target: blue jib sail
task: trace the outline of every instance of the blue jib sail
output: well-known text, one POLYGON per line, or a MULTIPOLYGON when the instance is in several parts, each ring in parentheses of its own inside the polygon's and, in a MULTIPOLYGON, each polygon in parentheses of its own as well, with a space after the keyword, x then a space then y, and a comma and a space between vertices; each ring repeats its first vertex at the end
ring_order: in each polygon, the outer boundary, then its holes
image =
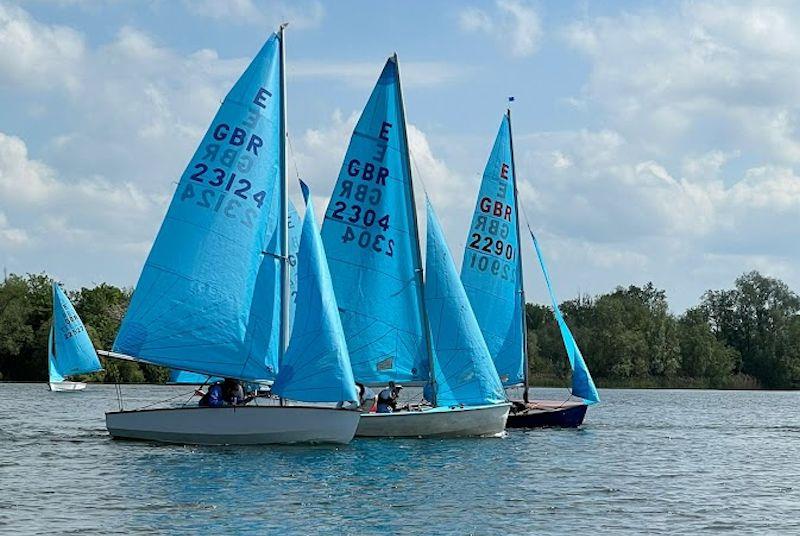
POLYGON ((208 383, 214 383, 222 378, 211 378, 207 375, 190 372, 186 371, 171 369, 167 384, 178 384, 201 385, 208 383))
POLYGON ((318 230, 308 187, 300 182, 306 202, 306 212, 301 235, 297 266, 298 284, 296 315, 292 334, 277 377, 272 387, 273 392, 285 398, 308 402, 358 402, 358 395, 356 390, 347 347, 323 245, 318 230))
POLYGON ((470 406, 500 403, 506 400, 504 390, 459 277, 439 223, 429 200, 427 206, 427 232, 425 298, 435 358, 435 374, 437 386, 437 406, 465 405, 470 406))
POLYGON ((302 221, 293 203, 289 200, 288 207, 288 217, 289 215, 288 228, 289 256, 290 278, 290 288, 289 317, 290 321, 289 332, 291 332, 291 326, 293 322, 296 304, 297 286, 297 268, 299 244, 300 242, 302 221))
POLYGON ((427 381, 429 375, 428 354, 423 322, 420 280, 421 266, 399 76, 396 58, 389 58, 353 133, 339 176, 324 218, 322 234, 355 377, 364 383, 427 381))
POLYGON ((598 393, 581 352, 574 338, 563 317, 553 290, 549 274, 538 242, 533 232, 529 229, 550 296, 556 320, 558 324, 573 373, 572 378, 572 394, 582 398, 589 403, 596 403, 600 401, 598 393))
POLYGON ((461 279, 503 384, 507 386, 518 385, 524 381, 521 287, 520 275, 518 271, 519 239, 517 233, 516 191, 511 151, 509 119, 504 116, 483 175, 478 197, 467 240, 461 270, 461 279))
POLYGON ((49 372, 50 382, 62 382, 66 376, 77 374, 85 374, 103 370, 93 345, 83 324, 65 293, 57 284, 53 282, 53 320, 49 337, 48 352, 49 372))
POLYGON ((273 33, 228 94, 180 180, 163 223, 142 272, 114 345, 115 351, 169 367, 217 376, 257 380, 274 379, 279 319, 274 317, 275 279, 279 277, 279 240, 273 240, 279 219, 276 200, 281 194, 282 151, 280 145, 282 98, 278 36, 273 33), (256 292, 258 278, 259 288, 267 292, 256 292))

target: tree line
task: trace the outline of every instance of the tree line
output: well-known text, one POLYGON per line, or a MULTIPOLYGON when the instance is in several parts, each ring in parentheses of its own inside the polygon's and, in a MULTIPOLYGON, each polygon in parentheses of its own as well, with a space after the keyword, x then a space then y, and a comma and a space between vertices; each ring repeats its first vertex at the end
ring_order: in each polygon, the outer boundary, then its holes
MULTIPOLYGON (((707 290, 697 305, 678 315, 670 312, 665 291, 653 285, 618 287, 611 292, 593 297, 583 296, 561 303, 561 310, 577 341, 597 385, 601 387, 800 388, 800 297, 783 282, 754 271, 739 276, 731 289, 707 290)), ((47 343, 52 311, 51 278, 44 274, 10 275, 0 285, 0 380, 47 381, 47 343)), ((565 385, 569 380, 570 370, 556 321, 551 307, 528 303, 526 309, 529 366, 533 385, 565 385)), ((105 284, 82 289, 68 293, 95 346, 110 350, 133 291, 105 284)), ((83 377, 86 381, 164 383, 169 373, 162 367, 102 359, 105 371, 83 377)))

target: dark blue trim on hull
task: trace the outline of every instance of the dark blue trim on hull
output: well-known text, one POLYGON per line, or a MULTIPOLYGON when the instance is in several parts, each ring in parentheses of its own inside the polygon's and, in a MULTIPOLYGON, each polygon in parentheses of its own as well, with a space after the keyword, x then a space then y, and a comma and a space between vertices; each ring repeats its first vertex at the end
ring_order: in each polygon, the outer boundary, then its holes
POLYGON ((515 403, 508 417, 506 428, 530 428, 551 427, 576 428, 582 424, 588 407, 586 404, 580 404, 570 405, 559 408, 546 408, 524 407, 515 403))

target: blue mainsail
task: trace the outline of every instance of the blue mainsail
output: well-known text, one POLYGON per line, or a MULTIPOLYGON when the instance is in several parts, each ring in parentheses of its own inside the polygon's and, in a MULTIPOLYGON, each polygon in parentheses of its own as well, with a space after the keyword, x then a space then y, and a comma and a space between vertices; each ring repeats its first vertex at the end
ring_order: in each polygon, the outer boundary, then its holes
POLYGON ((430 326, 435 358, 434 365, 437 389, 437 406, 465 405, 470 406, 500 403, 506 400, 503 387, 456 269, 438 220, 429 199, 427 205, 427 231, 425 301, 430 326))
POLYGON ((324 218, 322 234, 355 377, 365 383, 428 381, 429 361, 421 295, 421 263, 413 200, 413 193, 397 59, 393 57, 388 60, 356 126, 324 218))
POLYGON ((490 352, 503 384, 507 386, 518 385, 524 381, 521 276, 518 269, 519 246, 515 178, 513 167, 509 119, 505 114, 484 172, 464 254, 461 270, 461 279, 490 352))
POLYGON ((286 353, 281 363, 280 370, 272 388, 273 392, 285 398, 309 402, 354 402, 358 401, 347 347, 323 245, 318 230, 308 187, 301 182, 304 197, 306 201, 306 213, 299 246, 297 271, 298 285, 295 323, 286 353))
POLYGON ((48 365, 50 382, 62 382, 66 376, 77 374, 85 374, 102 370, 98 357, 84 325, 63 290, 54 281, 53 286, 53 319, 48 342, 48 365))
POLYGON ((600 401, 597 390, 581 352, 572 334, 563 317, 553 290, 548 270, 546 266, 540 246, 533 232, 529 229, 545 280, 555 315, 569 359, 570 365, 573 371, 572 380, 572 394, 582 398, 587 402, 592 404, 600 401))
POLYGON ((280 293, 275 293, 281 252, 276 239, 279 216, 276 199, 282 194, 281 110, 283 102, 279 37, 273 33, 228 94, 180 180, 166 216, 146 262, 114 345, 114 351, 169 367, 211 375, 253 380, 273 379, 278 352, 276 331, 281 323, 274 313, 280 293))

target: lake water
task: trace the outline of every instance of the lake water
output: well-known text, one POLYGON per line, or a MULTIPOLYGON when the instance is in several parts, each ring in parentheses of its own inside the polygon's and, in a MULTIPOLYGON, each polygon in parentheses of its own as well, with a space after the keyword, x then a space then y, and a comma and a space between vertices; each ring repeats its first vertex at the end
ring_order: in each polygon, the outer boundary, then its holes
MULTIPOLYGON (((357 440, 345 447, 208 447, 171 446, 110 440, 104 425, 104 411, 117 408, 114 386, 92 385, 81 394, 50 394, 44 384, 0 384, 0 533, 163 534, 444 533, 463 534, 702 533, 800 534, 800 393, 626 390, 601 390, 602 404, 589 410, 585 426, 578 430, 510 431, 505 438, 448 440, 357 440)), ((175 396, 184 400, 191 387, 122 386, 127 408, 175 396)), ((565 390, 537 390, 540 397, 565 398, 565 390)))

